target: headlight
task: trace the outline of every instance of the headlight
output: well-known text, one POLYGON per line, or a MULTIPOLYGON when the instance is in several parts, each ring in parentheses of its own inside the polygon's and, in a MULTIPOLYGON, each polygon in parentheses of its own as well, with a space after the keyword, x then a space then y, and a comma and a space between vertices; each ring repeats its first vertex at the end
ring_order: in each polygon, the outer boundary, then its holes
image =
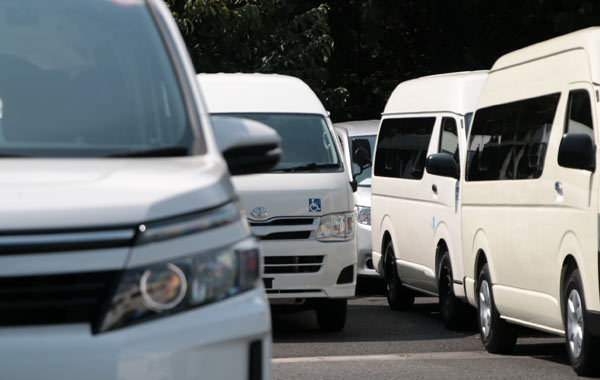
POLYGON ((365 225, 371 225, 371 209, 370 207, 362 206, 356 206, 355 209, 356 213, 357 223, 365 225))
POLYGON ((229 203, 212 210, 199 213, 195 213, 175 218, 170 218, 164 221, 158 221, 140 225, 139 228, 140 233, 136 240, 136 244, 144 244, 183 236, 201 232, 222 226, 245 219, 240 217, 242 212, 239 206, 235 203, 229 203))
POLYGON ((259 251, 254 240, 250 239, 241 244, 220 251, 202 254, 175 261, 129 270, 124 273, 117 288, 113 294, 108 308, 95 332, 104 332, 194 308, 233 296, 257 286, 260 274, 260 263, 259 251))
POLYGON ((316 239, 320 241, 343 241, 352 239, 354 232, 354 217, 353 213, 346 213, 342 214, 332 214, 321 216, 319 227, 317 231, 316 239))

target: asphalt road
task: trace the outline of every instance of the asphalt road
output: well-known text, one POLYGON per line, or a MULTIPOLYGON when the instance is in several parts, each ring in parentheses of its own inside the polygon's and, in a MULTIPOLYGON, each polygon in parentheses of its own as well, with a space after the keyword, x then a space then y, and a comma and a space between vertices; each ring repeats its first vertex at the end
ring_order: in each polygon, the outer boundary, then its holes
POLYGON ((273 313, 273 379, 289 380, 296 379, 410 379, 415 378, 496 379, 535 378, 554 379, 577 378, 568 363, 562 338, 522 328, 515 352, 510 356, 491 355, 484 350, 475 327, 462 331, 449 331, 442 325, 436 298, 418 298, 413 311, 399 312, 389 309, 386 299, 378 293, 378 288, 369 283, 359 288, 359 295, 350 301, 346 327, 341 333, 324 333, 319 330, 314 312, 309 311, 298 313, 273 313))

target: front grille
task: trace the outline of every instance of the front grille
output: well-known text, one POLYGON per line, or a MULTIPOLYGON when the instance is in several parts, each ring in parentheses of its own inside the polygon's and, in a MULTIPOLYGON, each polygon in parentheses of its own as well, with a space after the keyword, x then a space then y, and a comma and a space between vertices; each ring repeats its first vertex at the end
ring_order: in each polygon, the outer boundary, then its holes
POLYGON ((289 232, 279 232, 268 234, 259 238, 263 240, 287 240, 302 239, 306 239, 310 238, 311 231, 293 231, 289 232))
POLYGON ((249 220, 253 235, 262 240, 299 240, 314 239, 314 233, 318 228, 320 219, 311 217, 277 217, 267 221, 261 221, 249 220))
POLYGON ((271 256, 267 257, 264 257, 264 274, 289 273, 313 273, 319 271, 323 263, 324 256, 271 256))
POLYGON ((280 219, 275 219, 268 221, 264 222, 250 221, 249 222, 251 226, 279 226, 302 225, 312 225, 314 221, 314 218, 284 218, 280 219))
POLYGON ((0 325, 25 325, 93 322, 98 318, 101 307, 116 276, 117 272, 94 272, 71 274, 36 276, 0 277, 0 325))

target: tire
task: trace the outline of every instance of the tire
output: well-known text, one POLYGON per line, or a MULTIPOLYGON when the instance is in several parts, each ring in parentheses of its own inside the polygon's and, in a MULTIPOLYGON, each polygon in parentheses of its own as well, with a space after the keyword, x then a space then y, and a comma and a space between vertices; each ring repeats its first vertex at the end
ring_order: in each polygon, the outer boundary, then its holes
POLYGON ((316 309, 318 323, 321 331, 338 332, 344 329, 347 317, 347 299, 328 299, 321 302, 316 309))
POLYGON ((571 366, 578 375, 585 376, 598 374, 599 370, 598 358, 599 350, 599 345, 598 338, 593 337, 590 332, 586 323, 586 307, 581 278, 578 268, 569 273, 566 281, 563 296, 563 319, 565 327, 565 339, 567 352, 571 366))
POLYGON ((440 309, 442 320, 447 329, 454 330, 464 329, 470 327, 473 322, 473 314, 471 308, 464 302, 456 298, 454 293, 452 269, 449 253, 443 250, 439 266, 438 289, 440 309))
POLYGON ((477 289, 477 297, 478 325, 482 342, 488 352, 498 354, 507 354, 513 351, 517 338, 517 327, 500 318, 500 316, 496 308, 494 301, 488 265, 486 263, 479 273, 477 289))
POLYGON ((385 272, 386 294, 389 306, 393 310, 405 311, 410 309, 414 303, 414 293, 410 290, 403 286, 397 272, 394 250, 391 240, 386 247, 385 254, 385 272))

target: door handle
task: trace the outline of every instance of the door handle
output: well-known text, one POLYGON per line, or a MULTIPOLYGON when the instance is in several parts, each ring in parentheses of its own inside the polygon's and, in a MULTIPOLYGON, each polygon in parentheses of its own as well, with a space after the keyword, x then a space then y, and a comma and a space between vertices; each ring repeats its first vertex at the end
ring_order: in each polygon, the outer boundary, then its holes
POLYGON ((432 187, 432 192, 435 194, 439 193, 438 192, 437 185, 433 184, 432 187))
POLYGON ((562 196, 563 194, 563 187, 561 182, 557 181, 556 180, 554 188, 557 194, 557 195, 562 196))

